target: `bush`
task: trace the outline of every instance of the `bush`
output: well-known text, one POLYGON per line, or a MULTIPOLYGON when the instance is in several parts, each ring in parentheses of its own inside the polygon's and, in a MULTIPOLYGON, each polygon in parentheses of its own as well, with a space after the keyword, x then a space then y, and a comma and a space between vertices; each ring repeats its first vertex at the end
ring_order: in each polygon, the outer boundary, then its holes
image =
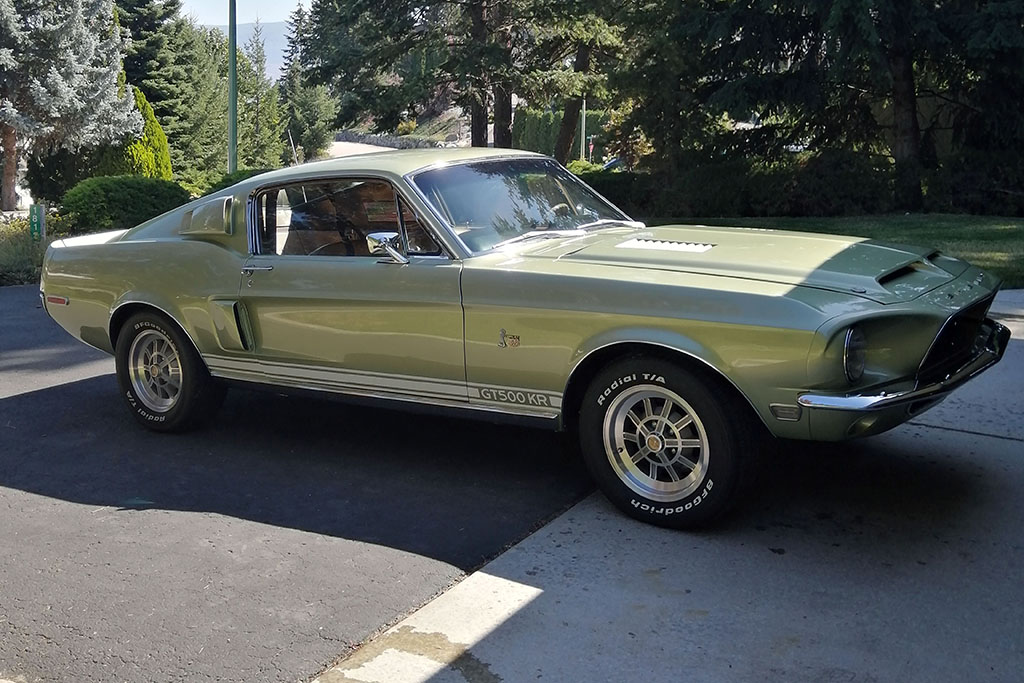
POLYGON ((892 170, 887 162, 859 154, 826 150, 821 152, 802 155, 769 165, 746 159, 725 160, 715 163, 696 163, 680 173, 673 183, 663 173, 603 172, 581 172, 580 177, 629 214, 640 217, 785 216, 824 216, 881 213, 892 209, 892 170))
POLYGON ((187 191, 175 183, 166 180, 136 176, 109 176, 90 178, 82 181, 66 193, 63 199, 60 213, 68 218, 70 234, 78 234, 130 228, 187 202, 192 198, 187 191))
POLYGON ((662 190, 659 177, 654 174, 630 172, 601 171, 579 174, 582 180, 629 215, 636 217, 650 217, 657 198, 662 190))
POLYGON ((396 134, 399 136, 403 136, 411 134, 417 130, 417 122, 414 118, 409 120, 404 120, 399 122, 396 129, 396 134))
POLYGON ((966 149, 953 156, 944 160, 941 166, 926 177, 926 206, 930 211, 959 212, 1011 216, 1024 216, 1024 162, 1018 152, 966 149))
POLYGON ((30 236, 28 219, 19 218, 7 223, 0 223, 0 285, 30 284, 39 281, 42 260, 51 237, 39 242, 34 242, 30 236))
POLYGON ((135 175, 171 180, 172 172, 168 142, 164 132, 144 94, 137 88, 133 88, 136 106, 143 119, 143 129, 140 136, 121 145, 107 148, 92 174, 98 176, 135 175))
POLYGON ((238 170, 232 173, 226 174, 219 180, 212 185, 204 194, 213 194, 254 176, 268 172, 275 169, 262 168, 260 169, 246 169, 238 170))
POLYGON ((576 159, 568 162, 566 166, 569 171, 577 175, 580 175, 586 173, 594 173, 603 171, 603 165, 589 162, 584 160, 576 159))

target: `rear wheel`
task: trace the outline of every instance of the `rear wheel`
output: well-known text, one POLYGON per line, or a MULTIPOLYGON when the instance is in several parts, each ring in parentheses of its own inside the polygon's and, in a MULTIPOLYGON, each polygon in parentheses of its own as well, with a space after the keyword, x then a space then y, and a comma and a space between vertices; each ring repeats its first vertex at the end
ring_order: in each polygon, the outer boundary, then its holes
POLYGON ((214 415, 223 400, 225 388, 210 376, 197 352, 179 328, 161 314, 145 312, 134 315, 126 321, 118 336, 115 355, 118 381, 121 391, 133 414, 140 423, 156 431, 184 431, 195 427, 214 415))
POLYGON ((752 446, 749 411, 712 378, 658 358, 637 356, 618 361, 597 375, 586 392, 580 412, 579 434, 584 460, 600 488, 614 504, 634 518, 663 526, 685 528, 707 524, 728 510, 736 500, 746 458, 752 446))

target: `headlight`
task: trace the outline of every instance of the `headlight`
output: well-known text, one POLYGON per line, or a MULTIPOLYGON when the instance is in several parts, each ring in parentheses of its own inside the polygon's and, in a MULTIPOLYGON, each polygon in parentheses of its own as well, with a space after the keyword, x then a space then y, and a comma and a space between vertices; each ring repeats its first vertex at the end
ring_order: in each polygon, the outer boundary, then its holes
POLYGON ((844 370, 847 380, 852 384, 860 380, 864 374, 866 359, 866 338, 862 330, 856 326, 852 326, 846 333, 843 358, 844 364, 844 370))

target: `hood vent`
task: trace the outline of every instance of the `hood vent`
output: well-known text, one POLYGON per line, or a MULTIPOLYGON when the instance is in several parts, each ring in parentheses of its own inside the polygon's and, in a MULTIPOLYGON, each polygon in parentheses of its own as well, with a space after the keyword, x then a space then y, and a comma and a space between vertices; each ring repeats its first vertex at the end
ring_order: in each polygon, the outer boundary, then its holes
POLYGON ((675 241, 667 240, 659 240, 647 238, 635 238, 616 245, 617 248, 630 249, 638 249, 660 251, 699 253, 707 252, 715 246, 714 244, 675 241))

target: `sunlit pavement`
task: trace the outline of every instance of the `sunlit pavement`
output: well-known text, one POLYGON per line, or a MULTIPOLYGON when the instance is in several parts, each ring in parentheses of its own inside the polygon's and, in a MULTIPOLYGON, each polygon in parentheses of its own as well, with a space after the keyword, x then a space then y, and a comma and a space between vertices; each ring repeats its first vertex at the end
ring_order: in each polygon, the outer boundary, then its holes
POLYGON ((787 444, 766 472, 755 495, 719 529, 702 533, 676 533, 631 522, 596 493, 318 677, 319 683, 344 681, 466 683, 501 681, 1020 681, 1024 666, 1024 535, 1024 290, 1001 293, 993 309, 1015 333, 1004 362, 913 422, 880 437, 841 445, 787 444))

